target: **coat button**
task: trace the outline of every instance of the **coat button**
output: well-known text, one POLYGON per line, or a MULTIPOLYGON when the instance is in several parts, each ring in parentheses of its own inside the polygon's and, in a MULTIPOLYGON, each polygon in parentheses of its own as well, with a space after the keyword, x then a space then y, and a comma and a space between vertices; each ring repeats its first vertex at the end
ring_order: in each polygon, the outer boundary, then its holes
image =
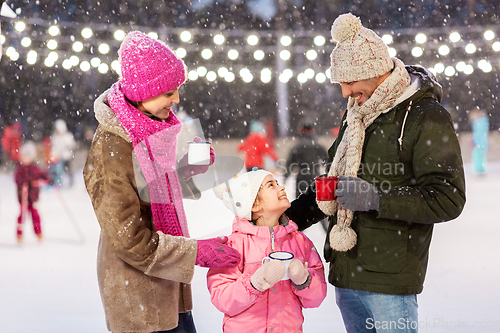
POLYGON ((274 286, 272 289, 271 287, 271 291, 275 291, 275 290, 274 286))

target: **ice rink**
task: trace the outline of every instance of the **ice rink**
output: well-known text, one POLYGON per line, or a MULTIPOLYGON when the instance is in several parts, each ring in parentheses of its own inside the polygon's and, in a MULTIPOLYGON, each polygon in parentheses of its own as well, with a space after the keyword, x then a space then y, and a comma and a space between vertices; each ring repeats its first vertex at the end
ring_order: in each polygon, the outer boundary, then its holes
MULTIPOLYGON (((19 332, 40 333, 74 332, 91 333, 107 332, 96 277, 96 253, 99 234, 99 229, 79 171, 76 184, 71 188, 57 190, 48 188, 41 191, 39 206, 44 237, 41 243, 35 238, 30 219, 24 226, 25 241, 22 246, 17 245, 15 235, 16 222, 19 210, 12 173, 0 173, 0 332, 11 333, 19 332)), ((500 213, 500 163, 491 163, 488 175, 481 177, 470 174, 467 164, 467 203, 461 216, 454 221, 436 225, 431 247, 429 266, 423 293, 418 296, 420 332, 500 332, 500 241, 500 213)), ((185 201, 185 207, 192 237, 201 239, 230 233, 233 216, 210 191, 205 191, 200 201, 185 201)), ((211 303, 206 285, 206 269, 197 267, 193 281, 194 317, 198 332, 222 332, 222 315, 211 303)), ((334 287, 329 285, 327 298, 319 308, 305 310, 304 332, 345 332, 340 313, 335 303, 334 287)), ((320 225, 315 225, 305 232, 320 250, 324 246, 324 232, 320 225)), ((286 188, 292 188, 289 181, 286 188)))

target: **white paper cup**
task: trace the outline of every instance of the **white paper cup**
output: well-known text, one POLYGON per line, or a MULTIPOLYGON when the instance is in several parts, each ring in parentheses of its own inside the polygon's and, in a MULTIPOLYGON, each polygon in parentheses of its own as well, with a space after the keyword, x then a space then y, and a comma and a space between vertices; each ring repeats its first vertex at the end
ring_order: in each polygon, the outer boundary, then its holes
POLYGON ((291 261, 294 257, 295 256, 291 253, 286 251, 277 251, 269 253, 269 256, 263 258, 262 260, 262 264, 264 264, 265 260, 277 260, 281 262, 285 265, 286 270, 286 274, 285 275, 281 280, 287 280, 290 278, 288 274, 288 268, 291 261))
POLYGON ((196 140, 192 142, 188 142, 188 164, 193 165, 210 165, 210 149, 211 145, 210 142, 204 141, 197 142, 196 140))

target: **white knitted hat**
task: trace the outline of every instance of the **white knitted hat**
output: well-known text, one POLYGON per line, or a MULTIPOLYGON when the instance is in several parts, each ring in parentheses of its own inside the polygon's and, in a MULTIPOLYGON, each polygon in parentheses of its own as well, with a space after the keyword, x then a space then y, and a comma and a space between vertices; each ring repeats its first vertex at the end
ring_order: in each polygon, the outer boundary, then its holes
POLYGON ((391 70, 394 66, 387 47, 381 38, 371 30, 363 27, 359 18, 350 13, 340 15, 334 22, 331 29, 331 34, 333 39, 337 44, 331 54, 330 78, 332 83, 343 83, 360 81, 384 75, 391 70))
POLYGON ((217 197, 222 200, 225 206, 229 209, 237 216, 241 218, 244 218, 250 221, 252 214, 252 208, 264 178, 268 175, 273 175, 269 172, 264 170, 256 170, 237 175, 225 182, 214 187, 214 191, 217 197))

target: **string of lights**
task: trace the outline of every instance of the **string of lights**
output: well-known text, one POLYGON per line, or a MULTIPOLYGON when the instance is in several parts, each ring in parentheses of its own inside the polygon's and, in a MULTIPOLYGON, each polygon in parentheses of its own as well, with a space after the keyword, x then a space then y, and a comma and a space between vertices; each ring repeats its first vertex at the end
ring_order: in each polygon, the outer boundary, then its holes
MULTIPOLYGON (((275 75, 284 84, 294 78, 301 84, 313 79, 320 84, 328 79, 329 55, 334 44, 328 41, 329 32, 301 31, 263 31, 196 29, 187 29, 164 27, 155 30, 148 27, 131 27, 146 32, 153 38, 165 40, 187 64, 190 69, 188 76, 190 80, 206 79, 211 82, 221 79, 231 83, 238 78, 247 83, 253 82, 258 76, 263 84, 270 83, 275 75), (274 67, 278 57, 288 65, 282 72, 277 74, 274 67)), ((118 72, 117 50, 126 33, 123 27, 104 24, 85 25, 73 22, 53 22, 40 19, 9 19, 0 39, 8 59, 21 65, 43 65, 47 67, 60 66, 67 70, 78 70, 85 73, 94 70, 106 75, 110 70, 118 72)), ((406 61, 417 62, 439 74, 451 76, 461 73, 468 75, 477 70, 488 73, 500 67, 500 26, 488 27, 472 26, 452 28, 406 29, 386 31, 378 31, 388 46, 390 54, 406 61)))

